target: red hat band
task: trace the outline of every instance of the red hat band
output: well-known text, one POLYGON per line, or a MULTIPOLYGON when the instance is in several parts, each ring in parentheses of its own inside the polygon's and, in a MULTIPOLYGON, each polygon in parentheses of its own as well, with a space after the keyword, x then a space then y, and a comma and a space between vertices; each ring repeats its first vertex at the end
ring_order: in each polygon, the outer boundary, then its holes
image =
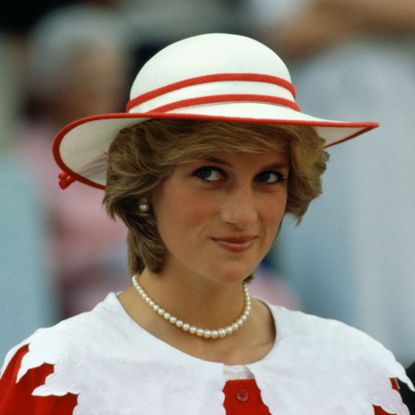
POLYGON ((268 103, 285 107, 300 111, 299 107, 295 101, 296 92, 294 87, 289 81, 272 75, 249 73, 224 73, 200 76, 172 83, 137 96, 128 102, 126 109, 129 113, 160 113, 188 107, 213 103, 235 102, 239 101, 268 103))

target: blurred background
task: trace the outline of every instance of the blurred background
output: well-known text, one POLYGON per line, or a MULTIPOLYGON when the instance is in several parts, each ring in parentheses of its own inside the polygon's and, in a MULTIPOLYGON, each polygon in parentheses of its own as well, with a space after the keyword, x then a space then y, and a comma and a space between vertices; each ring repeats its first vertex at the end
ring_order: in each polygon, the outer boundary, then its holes
POLYGON ((2 359, 7 350, 37 329, 91 308, 111 291, 120 291, 130 283, 126 263, 126 232, 122 225, 107 218, 101 203, 103 192, 75 183, 63 192, 57 184, 58 169, 52 157, 51 143, 57 132, 71 120, 92 114, 123 111, 128 98, 129 86, 143 63, 162 47, 181 38, 208 32, 223 32, 244 34, 260 40, 276 51, 288 64, 302 110, 323 118, 360 121, 380 121, 381 127, 364 136, 329 149, 330 161, 323 182, 323 195, 314 201, 299 227, 288 216, 272 251, 262 264, 251 287, 251 292, 283 306, 341 320, 365 331, 390 348, 405 366, 415 360, 415 137, 414 99, 415 95, 415 2, 411 0, 239 0, 132 0, 60 1, 44 0, 29 3, 23 12, 16 1, 0 17, 0 335, 0 355, 2 359))

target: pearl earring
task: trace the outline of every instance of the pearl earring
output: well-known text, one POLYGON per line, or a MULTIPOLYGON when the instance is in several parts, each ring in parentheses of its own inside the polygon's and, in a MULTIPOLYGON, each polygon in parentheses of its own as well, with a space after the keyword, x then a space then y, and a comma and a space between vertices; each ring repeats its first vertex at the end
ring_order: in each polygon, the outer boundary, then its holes
POLYGON ((150 205, 147 198, 143 198, 139 200, 138 207, 140 211, 140 212, 145 213, 149 212, 150 208, 150 205))

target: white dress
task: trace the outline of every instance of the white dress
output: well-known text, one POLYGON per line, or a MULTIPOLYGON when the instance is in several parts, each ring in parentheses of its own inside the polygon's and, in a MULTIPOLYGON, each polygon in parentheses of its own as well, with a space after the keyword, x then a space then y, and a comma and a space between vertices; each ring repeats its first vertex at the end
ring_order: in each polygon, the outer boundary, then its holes
POLYGON ((133 415, 138 407, 141 415, 158 415, 173 414, 188 415, 225 414, 223 388, 227 379, 240 376, 241 370, 256 380, 263 400, 272 414, 295 415, 308 413, 323 415, 373 415, 373 404, 395 415, 409 415, 409 411, 403 403, 398 392, 391 387, 390 378, 398 378, 412 387, 403 368, 383 346, 365 334, 340 322, 321 318, 267 304, 274 318, 277 336, 272 350, 261 360, 243 367, 228 367, 221 363, 209 362, 189 355, 152 336, 129 317, 115 294, 111 293, 91 311, 65 320, 50 328, 40 329, 8 353, 3 369, 22 346, 29 345, 29 350, 23 359, 17 377, 17 382, 31 369, 46 363, 54 365, 54 372, 32 394, 36 396, 64 395, 68 393, 79 395, 74 415, 133 415))

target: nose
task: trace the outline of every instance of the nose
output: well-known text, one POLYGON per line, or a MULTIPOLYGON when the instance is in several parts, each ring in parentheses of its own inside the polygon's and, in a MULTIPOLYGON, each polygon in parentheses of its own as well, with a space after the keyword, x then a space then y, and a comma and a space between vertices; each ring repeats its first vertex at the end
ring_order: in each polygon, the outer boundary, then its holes
POLYGON ((221 209, 221 218, 224 222, 235 226, 241 229, 245 229, 256 222, 258 217, 258 214, 255 202, 255 196, 251 187, 247 188, 240 188, 234 189, 227 194, 221 209))

